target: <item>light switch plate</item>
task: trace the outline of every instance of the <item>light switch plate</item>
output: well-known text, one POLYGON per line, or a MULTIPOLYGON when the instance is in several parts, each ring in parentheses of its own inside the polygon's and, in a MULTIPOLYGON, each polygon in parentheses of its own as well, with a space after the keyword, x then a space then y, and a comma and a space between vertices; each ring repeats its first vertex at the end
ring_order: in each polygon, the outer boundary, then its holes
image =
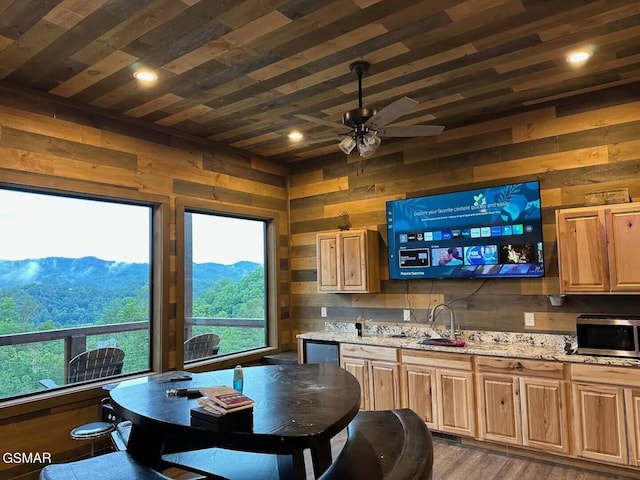
POLYGON ((403 319, 406 323, 407 322, 411 320, 411 311, 408 309, 404 309, 403 312, 403 319))
POLYGON ((326 318, 327 316, 327 308, 325 307, 321 307, 321 316, 322 318, 326 318))
POLYGON ((524 315, 524 322, 525 326, 527 326, 531 327, 535 326, 535 317, 534 313, 530 312, 525 312, 524 315))

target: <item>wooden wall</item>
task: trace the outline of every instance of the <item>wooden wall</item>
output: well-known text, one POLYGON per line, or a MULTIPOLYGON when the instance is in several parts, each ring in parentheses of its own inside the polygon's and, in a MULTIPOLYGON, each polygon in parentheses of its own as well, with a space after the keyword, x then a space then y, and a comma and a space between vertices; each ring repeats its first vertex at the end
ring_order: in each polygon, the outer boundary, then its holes
MULTIPOLYGON (((281 221, 279 227, 279 267, 278 330, 281 347, 286 350, 294 344, 288 312, 289 299, 287 169, 246 153, 199 140, 173 136, 168 130, 150 130, 143 125, 123 118, 102 116, 67 103, 60 103, 54 98, 0 86, 0 182, 93 192, 118 196, 119 192, 132 192, 138 195, 162 196, 168 199, 171 209, 168 268, 168 306, 163 327, 169 337, 162 339, 170 351, 163 364, 175 369, 177 316, 176 307, 176 231, 174 210, 176 198, 207 199, 220 206, 243 206, 277 213, 281 221)), ((97 419, 99 398, 106 395, 98 389, 82 394, 67 395, 25 406, 6 406, 0 410, 0 452, 24 451, 37 452, 51 452, 55 461, 66 460, 88 450, 88 443, 70 440, 69 431, 81 423, 97 419)), ((33 469, 31 465, 17 466, 0 462, 0 478, 10 478, 33 469)))
POLYGON ((355 152, 348 156, 337 154, 294 164, 289 179, 290 212, 291 310, 298 331, 322 330, 325 319, 320 317, 320 307, 327 306, 327 320, 353 322, 358 315, 381 322, 402 323, 402 309, 412 308, 414 321, 425 322, 428 306, 443 301, 450 303, 463 329, 524 331, 524 312, 535 312, 536 325, 526 331, 574 332, 574 319, 580 313, 640 313, 640 296, 571 296, 562 307, 551 307, 547 295, 559 292, 554 213, 556 209, 582 205, 587 192, 627 187, 635 201, 640 199, 640 85, 635 84, 569 99, 553 101, 497 119, 481 121, 467 126, 448 128, 440 137, 394 142, 385 140, 375 156, 362 160, 355 152), (536 279, 447 280, 388 281, 385 214, 385 202, 390 200, 537 179, 541 185, 546 278, 536 279), (382 291, 378 294, 319 294, 316 288, 316 259, 315 236, 318 232, 336 230, 343 210, 349 213, 352 227, 377 227, 381 235, 380 265, 382 273, 382 291))

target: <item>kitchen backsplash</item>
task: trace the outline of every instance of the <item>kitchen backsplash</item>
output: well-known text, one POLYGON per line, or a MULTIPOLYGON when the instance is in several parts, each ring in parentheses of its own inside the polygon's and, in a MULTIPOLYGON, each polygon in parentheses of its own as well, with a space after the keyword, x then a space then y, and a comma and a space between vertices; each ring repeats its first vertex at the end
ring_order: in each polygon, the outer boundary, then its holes
MULTIPOLYGON (((466 340, 481 343, 509 344, 514 343, 557 348, 561 350, 567 342, 575 346, 576 337, 572 335, 543 334, 488 331, 461 330, 461 338, 466 340)), ((428 329, 425 325, 404 325, 382 324, 369 321, 364 321, 364 335, 405 335, 409 337, 419 338, 424 337, 428 329)), ((332 332, 356 333, 355 323, 333 322, 325 322, 325 331, 332 332)), ((448 336, 450 331, 439 324, 432 328, 442 336, 448 336)))

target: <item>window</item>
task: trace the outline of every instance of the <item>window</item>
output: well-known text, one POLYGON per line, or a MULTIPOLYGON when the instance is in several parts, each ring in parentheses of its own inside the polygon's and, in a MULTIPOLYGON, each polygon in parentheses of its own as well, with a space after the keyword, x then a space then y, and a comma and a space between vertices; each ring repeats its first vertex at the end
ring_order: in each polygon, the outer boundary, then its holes
POLYGON ((0 366, 0 399, 25 395, 53 387, 60 387, 74 382, 69 363, 76 354, 101 347, 116 347, 124 350, 123 374, 150 370, 151 260, 152 256, 151 233, 153 206, 147 205, 73 197, 64 195, 0 189, 0 366))
POLYGON ((268 346, 267 293, 267 220, 208 212, 184 210, 184 315, 185 363, 211 357, 242 353, 268 346), (210 338, 202 337, 203 334, 212 334, 210 338))

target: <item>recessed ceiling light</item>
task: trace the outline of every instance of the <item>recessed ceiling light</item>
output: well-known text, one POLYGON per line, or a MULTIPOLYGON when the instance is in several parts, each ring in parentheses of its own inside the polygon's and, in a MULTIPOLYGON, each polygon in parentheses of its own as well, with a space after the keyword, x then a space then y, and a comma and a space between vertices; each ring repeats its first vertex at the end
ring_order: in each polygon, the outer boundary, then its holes
POLYGON ((135 78, 141 81, 146 82, 151 82, 156 81, 158 77, 156 73, 149 70, 138 70, 133 74, 135 78))
POLYGON ((297 131, 292 131, 292 132, 288 134, 288 138, 292 141, 296 142, 302 140, 303 138, 303 134, 297 131))
POLYGON ((570 53, 567 57, 567 62, 574 64, 585 63, 592 55, 592 51, 585 49, 581 49, 583 50, 578 50, 570 53))

